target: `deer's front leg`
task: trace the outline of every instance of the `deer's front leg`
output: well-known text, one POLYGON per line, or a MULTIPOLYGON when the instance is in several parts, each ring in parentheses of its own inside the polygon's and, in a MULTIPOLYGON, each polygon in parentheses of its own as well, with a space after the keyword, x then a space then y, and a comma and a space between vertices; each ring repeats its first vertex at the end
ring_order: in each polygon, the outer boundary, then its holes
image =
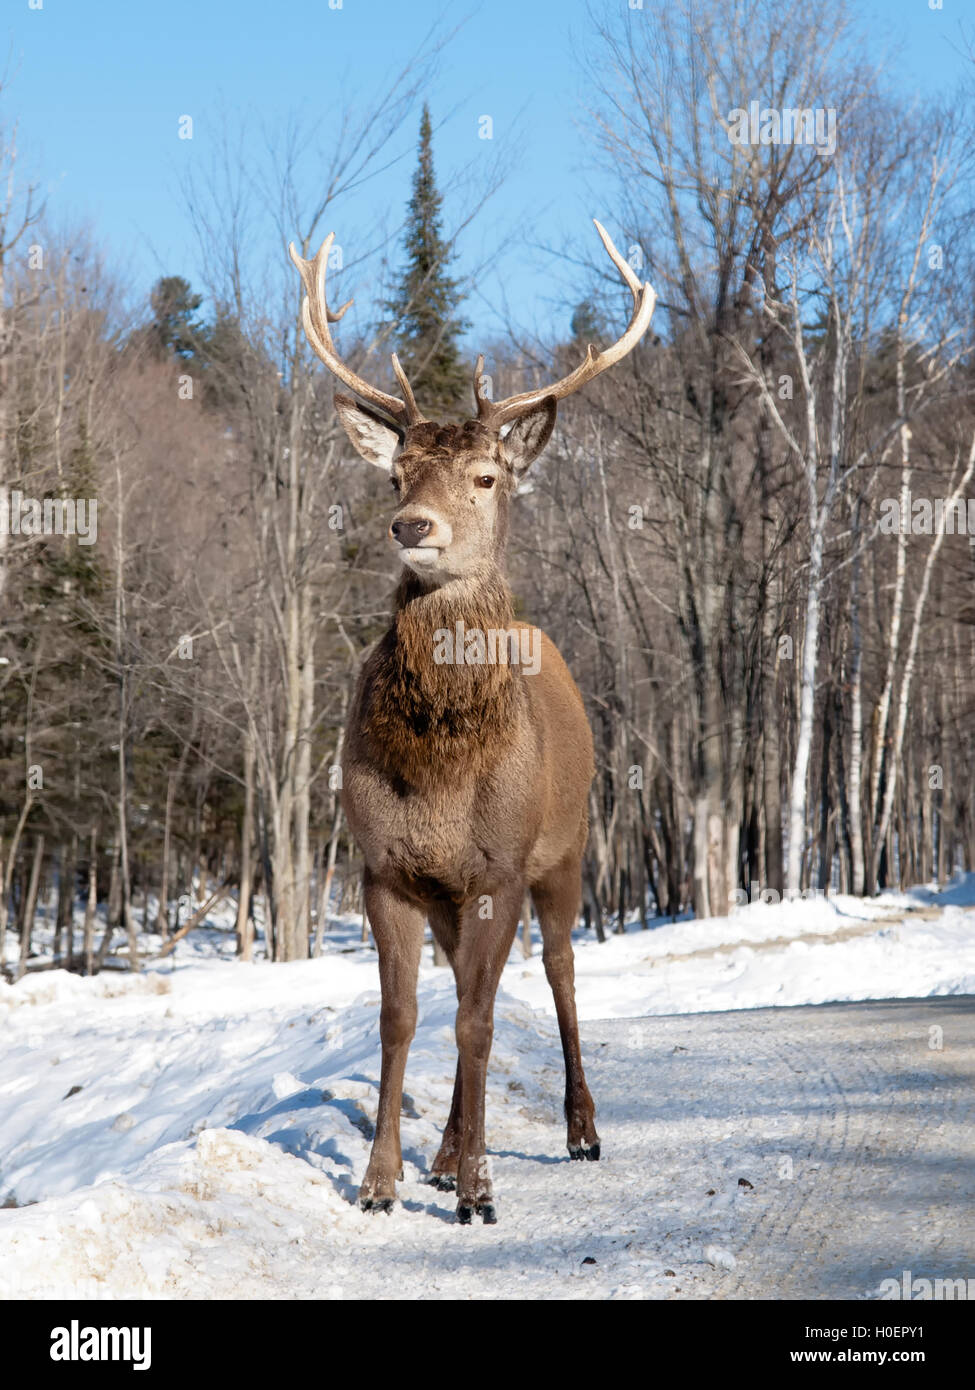
POLYGON ((464 917, 456 963, 459 999, 456 1022, 459 1068, 461 1121, 459 1159, 457 1173, 457 1216, 462 1225, 470 1223, 476 1211, 487 1225, 497 1221, 485 1150, 485 1092, 487 1064, 493 1038, 494 1003, 499 980, 516 932, 522 900, 522 884, 516 883, 499 889, 491 897, 492 918, 481 920, 482 900, 470 907, 464 917))
POLYGON ((364 881, 366 908, 378 952, 382 1000, 380 1022, 382 1053, 379 1104, 375 1135, 369 1164, 358 1196, 361 1209, 390 1211, 396 1198, 395 1180, 403 1175, 400 1142, 400 1117, 405 1069, 409 1047, 415 1032, 417 1014, 416 987, 425 921, 424 912, 373 878, 367 870, 364 881))

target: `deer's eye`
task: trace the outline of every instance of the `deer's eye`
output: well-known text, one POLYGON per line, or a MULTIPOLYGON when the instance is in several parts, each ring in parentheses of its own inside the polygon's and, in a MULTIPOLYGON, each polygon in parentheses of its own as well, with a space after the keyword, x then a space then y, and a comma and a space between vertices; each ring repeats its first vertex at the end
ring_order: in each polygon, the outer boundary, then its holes
POLYGON ((485 489, 489 489, 494 486, 496 480, 493 475, 483 475, 476 479, 477 486, 485 489))
POLYGON ((391 476, 390 480, 391 486, 395 493, 399 493, 400 489, 400 484, 399 480, 395 476, 391 476))

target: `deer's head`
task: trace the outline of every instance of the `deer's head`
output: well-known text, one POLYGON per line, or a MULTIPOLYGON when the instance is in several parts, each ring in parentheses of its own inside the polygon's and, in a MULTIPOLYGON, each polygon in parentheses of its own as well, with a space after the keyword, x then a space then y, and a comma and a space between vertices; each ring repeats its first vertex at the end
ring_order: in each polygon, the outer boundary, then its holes
POLYGON ((473 374, 476 416, 462 425, 443 425, 424 420, 396 355, 392 356, 393 368, 404 396, 400 400, 372 386, 346 366, 335 350, 329 325, 342 317, 352 300, 334 312, 327 307, 325 288, 326 268, 334 234, 329 235, 313 261, 304 260, 291 245, 290 254, 304 282, 303 323, 311 346, 332 373, 367 403, 336 392, 335 408, 354 448, 362 458, 388 472, 398 502, 387 533, 403 563, 433 588, 453 579, 475 579, 500 567, 506 539, 508 503, 528 469, 548 443, 556 421, 557 403, 632 351, 650 323, 656 298, 649 283, 641 284, 631 267, 620 255, 602 226, 595 223, 604 246, 633 295, 633 310, 628 328, 616 343, 598 354, 590 345, 583 363, 556 384, 494 402, 483 394, 483 357, 479 357, 473 374))

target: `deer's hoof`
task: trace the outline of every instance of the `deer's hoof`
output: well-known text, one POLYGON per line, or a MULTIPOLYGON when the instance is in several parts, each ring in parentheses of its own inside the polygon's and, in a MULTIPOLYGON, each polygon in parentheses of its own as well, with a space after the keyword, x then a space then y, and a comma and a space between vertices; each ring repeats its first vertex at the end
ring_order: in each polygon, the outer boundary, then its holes
POLYGON ((589 1161, 598 1161, 600 1157, 600 1144, 598 1141, 592 1144, 568 1145, 568 1151, 571 1160, 580 1161, 584 1160, 589 1161))
POLYGON ((456 1176, 451 1174, 439 1173, 432 1173, 427 1180, 428 1184, 441 1191, 450 1192, 456 1190, 456 1176))
POLYGON ((364 1212, 385 1212, 387 1215, 391 1213, 393 1208, 395 1199, 390 1197, 382 1198, 367 1196, 362 1196, 359 1201, 360 1209, 364 1212))
POLYGON ((481 1216, 483 1224, 497 1224, 497 1214, 495 1204, 490 1201, 481 1201, 472 1206, 462 1202, 457 1208, 457 1220, 460 1225, 471 1225, 475 1212, 481 1216))

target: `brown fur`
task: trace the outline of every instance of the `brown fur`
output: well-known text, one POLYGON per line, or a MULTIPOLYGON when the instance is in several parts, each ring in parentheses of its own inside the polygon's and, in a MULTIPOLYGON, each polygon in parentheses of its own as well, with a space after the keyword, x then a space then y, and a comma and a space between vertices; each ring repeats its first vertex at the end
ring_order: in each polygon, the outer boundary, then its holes
POLYGON ((554 645, 542 637, 540 670, 530 675, 519 665, 436 664, 433 635, 462 621, 468 630, 524 628, 513 617, 510 592, 501 571, 518 446, 530 455, 547 440, 555 409, 548 406, 546 420, 532 418, 518 438, 504 442, 475 420, 463 426, 415 425, 392 465, 401 496, 396 519, 430 521, 433 536, 451 541, 436 552, 438 568, 418 573, 407 567, 396 591, 393 623, 364 664, 348 725, 343 762, 343 807, 365 859, 366 906, 380 955, 383 1063, 376 1139, 360 1198, 363 1207, 389 1207, 400 1167, 399 1116, 405 1061, 416 1018, 416 977, 425 918, 446 952, 457 978, 459 1060, 451 1113, 433 1170, 434 1183, 458 1186, 458 1213, 466 1221, 474 1210, 494 1220, 493 1195, 484 1160, 484 1082, 497 981, 513 940, 525 891, 533 893, 543 935, 545 967, 553 989, 565 1053, 568 1144, 573 1157, 598 1157, 599 1141, 579 1055, 570 935, 580 907, 580 861, 587 833, 587 800, 593 769, 592 739, 579 693, 554 645), (490 490, 477 483, 479 469, 497 480, 490 490))
POLYGON ((432 658, 435 631, 452 628, 459 618, 469 628, 508 628, 514 623, 507 587, 500 581, 445 602, 439 589, 426 593, 414 577, 406 574, 398 587, 394 622, 368 666, 361 708, 361 733, 379 765, 417 785, 466 767, 469 772, 490 760, 492 747, 511 723, 518 698, 511 666, 437 665, 432 658))

